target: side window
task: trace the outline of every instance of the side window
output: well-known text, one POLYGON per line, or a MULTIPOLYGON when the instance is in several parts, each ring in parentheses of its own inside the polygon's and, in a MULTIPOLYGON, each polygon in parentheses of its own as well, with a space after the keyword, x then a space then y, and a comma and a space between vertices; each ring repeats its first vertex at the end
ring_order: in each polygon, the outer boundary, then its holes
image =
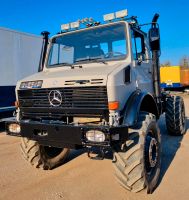
POLYGON ((140 33, 136 31, 133 31, 132 34, 132 44, 133 56, 135 60, 142 60, 142 61, 146 60, 146 54, 145 49, 144 36, 140 33))

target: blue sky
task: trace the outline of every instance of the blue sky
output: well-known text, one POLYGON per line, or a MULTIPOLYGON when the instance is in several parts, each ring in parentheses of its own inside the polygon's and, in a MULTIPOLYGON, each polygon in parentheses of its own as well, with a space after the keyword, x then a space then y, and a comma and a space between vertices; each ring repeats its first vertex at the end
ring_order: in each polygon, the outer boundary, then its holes
POLYGON ((47 30, 54 34, 60 30, 60 25, 64 23, 75 21, 78 19, 86 17, 93 17, 94 19, 102 21, 102 14, 113 12, 127 8, 130 16, 133 15, 137 16, 140 23, 150 22, 155 12, 159 12, 160 16, 161 40, 162 50, 161 63, 170 60, 173 65, 178 64, 181 57, 184 56, 189 56, 189 0, 143 0, 145 1, 138 0, 132 1, 134 0, 56 0, 52 1, 46 0, 9 0, 1 2, 0 11, 0 26, 21 31, 35 34, 39 34, 43 30, 47 30))

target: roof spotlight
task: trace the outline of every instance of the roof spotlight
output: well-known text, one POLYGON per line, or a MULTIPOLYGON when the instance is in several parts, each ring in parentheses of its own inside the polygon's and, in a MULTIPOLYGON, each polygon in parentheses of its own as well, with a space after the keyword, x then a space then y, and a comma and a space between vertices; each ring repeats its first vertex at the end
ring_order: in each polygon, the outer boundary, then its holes
POLYGON ((128 16, 128 10, 126 9, 124 10, 122 10, 115 13, 116 18, 123 18, 127 16, 128 16))
POLYGON ((105 14, 103 17, 104 21, 111 21, 115 19, 115 14, 113 13, 109 13, 111 14, 105 14))
POLYGON ((62 24, 61 26, 61 30, 68 31, 70 28, 70 24, 62 24))
POLYGON ((72 29, 76 29, 79 28, 80 24, 80 23, 81 22, 78 21, 70 23, 70 25, 72 29))

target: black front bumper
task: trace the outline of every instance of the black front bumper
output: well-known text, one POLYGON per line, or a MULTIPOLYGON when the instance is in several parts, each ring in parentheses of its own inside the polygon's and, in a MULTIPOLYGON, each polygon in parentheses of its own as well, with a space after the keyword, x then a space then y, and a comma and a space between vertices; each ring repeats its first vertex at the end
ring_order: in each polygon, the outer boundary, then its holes
POLYGON ((8 128, 10 124, 15 123, 19 123, 14 120, 10 121, 6 121, 6 131, 8 135, 26 137, 32 140, 38 141, 41 145, 59 147, 73 148, 75 149, 87 146, 102 146, 107 147, 112 145, 117 142, 124 141, 127 139, 128 133, 128 127, 124 126, 113 127, 105 126, 98 126, 78 125, 80 126, 72 125, 67 125, 59 123, 44 122, 40 122, 24 120, 19 122, 21 128, 21 132, 19 134, 11 133, 8 128), (88 141, 85 136, 86 132, 90 130, 97 130, 101 131, 105 134, 106 138, 107 139, 103 142, 99 142, 97 143, 88 141), (116 140, 114 136, 116 136, 116 140))

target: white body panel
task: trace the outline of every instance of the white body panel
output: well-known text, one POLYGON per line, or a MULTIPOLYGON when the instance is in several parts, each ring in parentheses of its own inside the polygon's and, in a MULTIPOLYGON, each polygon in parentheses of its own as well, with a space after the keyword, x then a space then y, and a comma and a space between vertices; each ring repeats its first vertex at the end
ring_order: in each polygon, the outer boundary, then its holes
POLYGON ((27 76, 37 72, 39 64, 40 55, 42 44, 42 39, 43 38, 32 35, 10 30, 8 29, 0 28, 0 86, 14 86, 18 80, 22 79, 27 76))

